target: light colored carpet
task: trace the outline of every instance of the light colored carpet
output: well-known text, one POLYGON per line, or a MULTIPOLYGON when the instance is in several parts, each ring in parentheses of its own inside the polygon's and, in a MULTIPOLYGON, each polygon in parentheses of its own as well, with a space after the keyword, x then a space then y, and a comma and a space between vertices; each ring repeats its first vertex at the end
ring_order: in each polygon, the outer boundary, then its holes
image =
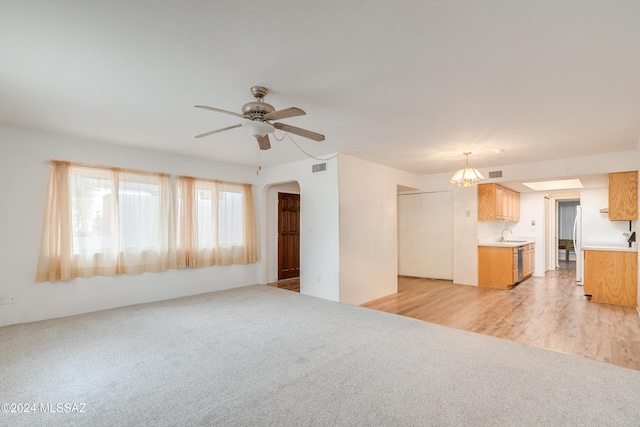
POLYGON ((1 362, 0 403, 36 403, 36 413, 0 413, 0 425, 172 426, 177 425, 270 426, 439 425, 640 425, 640 372, 362 308, 335 303, 265 286, 250 287, 4 328, 0 328, 0 358, 1 362), (39 404, 85 404, 82 413, 40 412, 39 404))

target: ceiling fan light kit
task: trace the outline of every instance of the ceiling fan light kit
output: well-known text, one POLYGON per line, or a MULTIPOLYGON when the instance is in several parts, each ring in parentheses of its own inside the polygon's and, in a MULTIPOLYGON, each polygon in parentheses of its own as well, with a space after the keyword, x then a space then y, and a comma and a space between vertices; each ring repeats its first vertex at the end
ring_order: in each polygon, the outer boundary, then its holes
POLYGON ((465 152, 466 162, 465 168, 460 169, 456 171, 449 181, 452 184, 456 184, 462 187, 470 187, 476 184, 480 181, 485 179, 484 177, 476 168, 469 168, 468 157, 472 152, 465 152))
POLYGON ((242 124, 242 128, 246 129, 255 137, 263 137, 270 133, 273 133, 275 130, 274 126, 266 122, 249 120, 243 120, 242 124))
POLYGON ((268 89, 262 86, 253 86, 250 90, 256 100, 245 104, 242 108, 242 114, 213 107, 198 105, 194 107, 232 115, 243 119, 242 123, 223 128, 197 135, 196 138, 199 138, 232 129, 242 127, 248 130, 256 139, 261 150, 269 150, 271 146, 268 134, 274 133, 276 129, 308 138, 317 141, 322 141, 325 139, 324 135, 304 129, 299 128, 279 122, 271 123, 271 121, 292 117, 301 116, 306 114, 301 108, 293 107, 281 110, 277 110, 271 105, 264 102, 264 98, 268 92, 268 89))

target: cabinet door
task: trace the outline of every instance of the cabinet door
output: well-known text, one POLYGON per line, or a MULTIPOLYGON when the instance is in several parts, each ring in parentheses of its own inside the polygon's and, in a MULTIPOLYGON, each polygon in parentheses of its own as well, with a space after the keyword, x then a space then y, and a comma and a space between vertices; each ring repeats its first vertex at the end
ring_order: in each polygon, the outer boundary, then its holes
MULTIPOLYGON (((512 248, 504 247, 478 246, 478 285, 481 286, 506 289, 514 283, 513 260, 514 260, 512 248)), ((517 252, 516 254, 516 268, 517 266, 517 252)), ((516 269, 516 278, 517 276, 517 267, 516 269)))
POLYGON ((496 220, 504 220, 508 209, 507 205, 508 203, 504 188, 496 185, 496 220))
POLYGON ((527 253, 527 259, 528 267, 526 271, 527 276, 528 275, 532 275, 534 271, 535 267, 534 258, 535 260, 535 252, 534 248, 532 244, 530 244, 527 253))
POLYGON ((613 173, 609 174, 608 197, 609 220, 638 220, 638 175, 637 171, 629 172, 613 173))
POLYGON ((519 221, 520 215, 520 193, 506 188, 494 183, 488 184, 478 184, 478 221, 519 221))
POLYGON ((585 255, 584 293, 592 296, 591 301, 596 302, 633 306, 637 305, 637 252, 611 251, 600 251, 586 250, 585 255))
POLYGON ((478 221, 492 221, 496 220, 496 184, 478 184, 478 221))

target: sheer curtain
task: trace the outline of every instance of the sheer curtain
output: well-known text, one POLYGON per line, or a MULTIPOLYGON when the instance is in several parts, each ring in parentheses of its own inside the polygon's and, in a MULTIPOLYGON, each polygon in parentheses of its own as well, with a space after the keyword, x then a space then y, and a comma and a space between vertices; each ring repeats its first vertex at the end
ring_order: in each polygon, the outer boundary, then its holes
POLYGON ((168 175, 101 167, 78 165, 65 162, 52 162, 46 212, 36 282, 62 280, 99 275, 132 274, 161 271, 176 267, 175 228, 171 189, 168 175))
POLYGON ((257 246, 255 224, 255 210, 251 185, 225 182, 187 177, 178 177, 178 217, 177 250, 179 267, 199 267, 215 265, 245 264, 257 261, 257 246))

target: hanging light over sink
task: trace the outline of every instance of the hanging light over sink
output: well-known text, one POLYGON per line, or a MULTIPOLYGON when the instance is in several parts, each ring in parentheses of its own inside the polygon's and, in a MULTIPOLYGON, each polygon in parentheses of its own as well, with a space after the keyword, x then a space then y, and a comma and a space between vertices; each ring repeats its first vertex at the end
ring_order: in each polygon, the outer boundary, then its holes
POLYGON ((480 181, 485 179, 484 177, 477 169, 469 167, 468 157, 472 152, 465 152, 466 162, 465 168, 457 170, 449 181, 452 184, 456 184, 462 187, 470 187, 476 184, 480 181))

